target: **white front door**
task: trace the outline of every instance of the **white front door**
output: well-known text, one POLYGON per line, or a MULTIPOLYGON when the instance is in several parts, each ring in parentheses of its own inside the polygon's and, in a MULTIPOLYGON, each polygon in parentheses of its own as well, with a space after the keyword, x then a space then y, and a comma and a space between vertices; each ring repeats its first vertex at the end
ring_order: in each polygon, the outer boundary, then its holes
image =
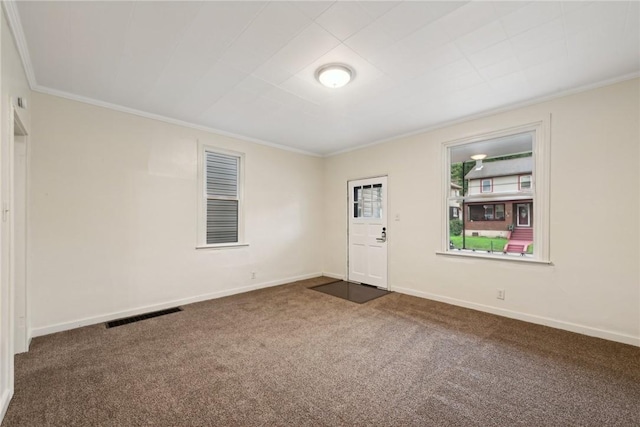
POLYGON ((388 215, 387 206, 387 177, 379 177, 348 182, 349 209, 348 236, 348 280, 383 288, 388 288, 387 279, 387 219, 388 215))

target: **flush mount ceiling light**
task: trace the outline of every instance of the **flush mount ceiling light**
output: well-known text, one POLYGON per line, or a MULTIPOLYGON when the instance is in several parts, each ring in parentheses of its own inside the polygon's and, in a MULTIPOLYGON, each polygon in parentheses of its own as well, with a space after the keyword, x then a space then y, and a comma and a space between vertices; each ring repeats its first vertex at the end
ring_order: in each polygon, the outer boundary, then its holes
POLYGON ((321 84, 329 88, 339 88, 344 86, 350 82, 354 74, 352 70, 348 66, 340 64, 328 64, 330 65, 325 65, 319 68, 316 73, 316 77, 321 84))

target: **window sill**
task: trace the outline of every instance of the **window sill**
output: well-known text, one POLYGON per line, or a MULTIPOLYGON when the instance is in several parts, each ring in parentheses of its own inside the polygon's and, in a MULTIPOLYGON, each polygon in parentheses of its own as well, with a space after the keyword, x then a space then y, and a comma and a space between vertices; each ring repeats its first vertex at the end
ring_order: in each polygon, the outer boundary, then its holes
POLYGON ((539 260, 520 256, 516 256, 496 254, 492 255, 479 253, 467 252, 439 251, 436 251, 436 255, 456 257, 474 258, 485 259, 500 261, 505 261, 514 262, 535 264, 552 265, 552 261, 539 260))
POLYGON ((218 244, 200 245, 196 246, 196 250, 219 249, 230 249, 244 247, 248 247, 250 243, 227 243, 223 244, 218 244))

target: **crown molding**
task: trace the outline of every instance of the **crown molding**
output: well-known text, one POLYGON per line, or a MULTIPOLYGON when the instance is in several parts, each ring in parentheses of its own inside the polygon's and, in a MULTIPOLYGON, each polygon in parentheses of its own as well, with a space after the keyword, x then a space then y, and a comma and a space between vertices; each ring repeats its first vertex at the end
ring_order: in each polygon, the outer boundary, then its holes
POLYGON ((2 6, 8 21, 10 29, 24 69, 29 85, 32 90, 37 87, 37 83, 30 56, 19 13, 16 1, 12 1, 2 0, 2 6))
POLYGON ((413 136, 462 123, 525 107, 576 94, 623 82, 629 80, 640 77, 640 72, 634 72, 625 75, 592 83, 574 88, 516 103, 509 104, 504 106, 448 121, 435 124, 431 126, 368 143, 337 151, 322 156, 324 157, 330 157, 378 145, 413 136))
POLYGON ((307 151, 284 145, 222 130, 181 120, 168 117, 111 103, 102 101, 87 97, 38 85, 31 89, 36 92, 59 97, 96 106, 130 114, 175 125, 229 137, 257 144, 300 154, 316 157, 322 157, 322 155, 314 152, 307 151))

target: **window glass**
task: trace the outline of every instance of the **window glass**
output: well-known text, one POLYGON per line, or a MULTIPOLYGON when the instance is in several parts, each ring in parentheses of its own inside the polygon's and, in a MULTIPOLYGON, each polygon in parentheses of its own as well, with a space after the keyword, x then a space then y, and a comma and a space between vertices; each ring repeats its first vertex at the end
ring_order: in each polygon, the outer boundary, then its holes
POLYGON ((448 148, 450 161, 447 205, 451 208, 460 207, 458 216, 453 209, 448 209, 448 251, 465 252, 479 252, 518 256, 532 256, 534 248, 533 231, 536 222, 533 216, 535 201, 531 183, 534 176, 533 161, 533 131, 475 142, 453 145, 448 148), (521 192, 522 188, 528 190, 525 195, 521 192))
POLYGON ((354 209, 353 213, 354 217, 371 218, 382 218, 382 184, 376 184, 374 185, 367 185, 356 187, 354 187, 354 209))
POLYGON ((204 183, 205 187, 204 220, 204 242, 209 245, 239 242, 239 212, 240 208, 239 185, 240 157, 204 149, 204 183))

